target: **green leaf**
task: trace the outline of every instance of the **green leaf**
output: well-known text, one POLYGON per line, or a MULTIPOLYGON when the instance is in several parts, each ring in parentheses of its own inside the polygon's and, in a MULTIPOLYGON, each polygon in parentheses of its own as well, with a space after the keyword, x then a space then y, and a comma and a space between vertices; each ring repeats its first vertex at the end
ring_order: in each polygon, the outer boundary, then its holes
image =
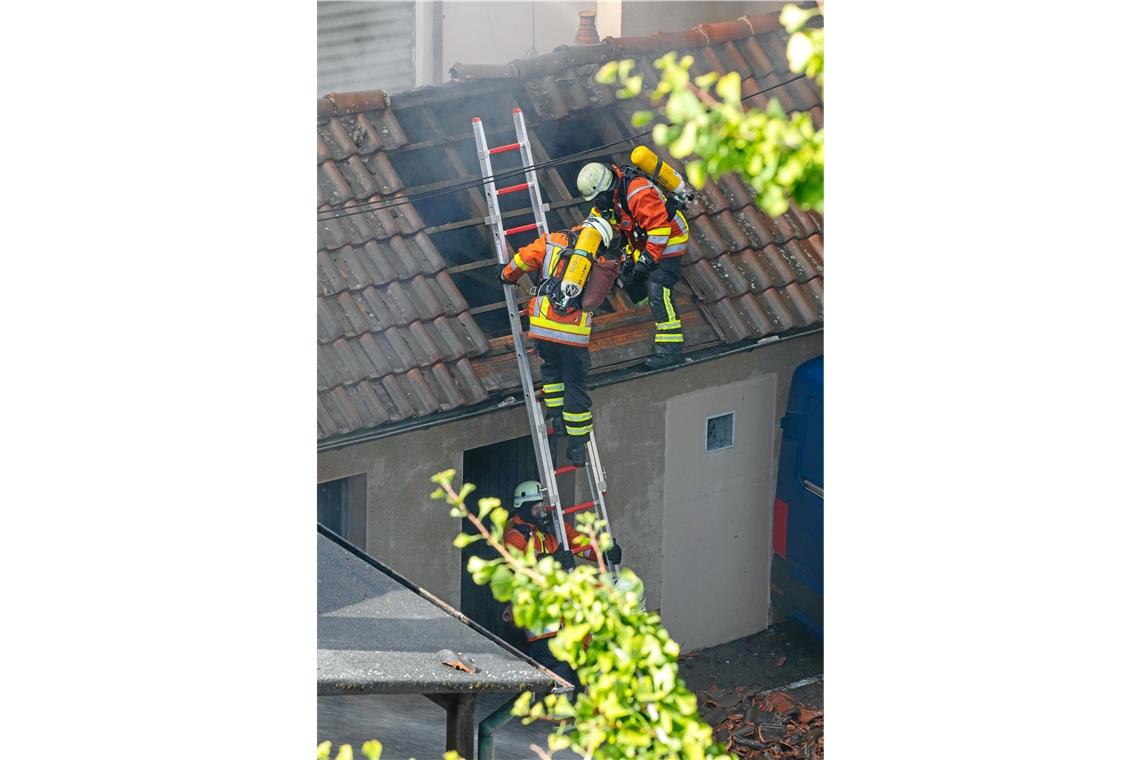
POLYGON ((733 104, 739 104, 741 96, 741 78, 739 73, 735 71, 730 71, 718 80, 716 87, 716 91, 717 95, 727 102, 733 104))
POLYGON ((317 752, 316 754, 317 760, 328 760, 332 744, 330 740, 326 740, 317 745, 317 752))
POLYGON ((554 733, 549 735, 547 739, 548 747, 553 751, 557 751, 569 748, 572 743, 570 738, 562 734, 554 733))
POLYGON ((491 521, 500 531, 503 530, 509 516, 507 510, 501 507, 497 507, 492 510, 490 514, 491 521))
POLYGON ((610 61, 600 67, 595 76, 595 80, 603 84, 613 84, 617 81, 618 67, 618 61, 610 61))
POLYGON ((686 157, 692 153, 696 140, 697 130, 697 126, 695 122, 688 122, 685 126, 679 138, 678 138, 669 145, 669 152, 671 156, 678 159, 686 157))
POLYGON ((450 483, 456 474, 456 470, 452 468, 435 474, 431 478, 431 482, 432 482, 438 485, 444 485, 450 483))
POLYGON ((495 598, 499 601, 507 601, 510 597, 510 591, 514 575, 511 569, 505 565, 496 566, 490 582, 492 593, 495 598))
POLYGON ((489 512, 495 508, 501 506, 501 502, 499 498, 495 497, 486 497, 479 499, 478 505, 479 509, 478 514, 478 519, 483 520, 489 512))
POLYGON ((791 36, 787 44, 787 58, 790 70, 796 73, 803 72, 814 52, 813 45, 806 35, 801 32, 797 32, 791 36))
POLYGON ((704 162, 700 160, 693 160, 685 165, 686 174, 693 187, 699 190, 703 188, 706 180, 707 175, 704 162))
POLYGON ((377 740, 371 740, 364 742, 361 748, 361 752, 367 760, 379 760, 382 753, 382 744, 377 740))
POLYGON ((773 98, 767 103, 766 112, 769 116, 780 119, 786 119, 786 115, 778 99, 773 98))
POLYGON ((469 483, 465 483, 460 490, 458 494, 458 501, 465 501, 466 497, 476 490, 476 486, 469 483))
POLYGON ((461 549, 480 540, 484 537, 478 534, 477 534, 459 533, 453 541, 453 545, 461 549))
POLYGON ((351 745, 347 744, 341 744, 337 754, 335 760, 353 760, 353 753, 351 745))
POLYGON ((645 110, 638 110, 633 113, 631 117, 631 123, 633 127, 638 128, 642 127, 649 123, 653 119, 655 114, 651 111, 645 110))
POLYGON ((783 7, 779 18, 780 22, 790 34, 797 32, 814 16, 819 14, 817 10, 803 9, 791 4, 788 4, 783 7))
POLYGON ((718 78, 720 76, 718 72, 715 71, 711 71, 703 75, 697 77, 694 81, 695 84, 703 90, 707 90, 718 78))

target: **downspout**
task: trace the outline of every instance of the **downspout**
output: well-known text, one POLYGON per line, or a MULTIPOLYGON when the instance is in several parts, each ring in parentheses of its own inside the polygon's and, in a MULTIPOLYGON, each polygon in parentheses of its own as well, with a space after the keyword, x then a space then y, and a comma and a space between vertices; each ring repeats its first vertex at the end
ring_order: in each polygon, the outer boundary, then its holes
POLYGON ((477 760, 494 760, 494 750, 493 737, 494 731, 509 721, 512 717, 511 712, 515 699, 511 698, 480 722, 478 730, 477 760))

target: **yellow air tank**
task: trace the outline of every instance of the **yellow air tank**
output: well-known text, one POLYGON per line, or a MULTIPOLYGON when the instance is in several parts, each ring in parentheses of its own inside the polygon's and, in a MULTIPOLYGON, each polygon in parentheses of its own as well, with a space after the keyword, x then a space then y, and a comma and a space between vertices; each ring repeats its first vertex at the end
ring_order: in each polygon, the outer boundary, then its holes
POLYGON ((601 236, 598 231, 591 226, 586 226, 580 231, 575 248, 571 254, 562 277, 561 291, 565 299, 572 299, 580 294, 592 267, 595 256, 601 241, 601 236))
POLYGON ((684 180, 674 169, 663 161, 651 150, 644 146, 638 146, 631 152, 631 160, 633 164, 659 183, 671 193, 683 192, 686 188, 684 180))

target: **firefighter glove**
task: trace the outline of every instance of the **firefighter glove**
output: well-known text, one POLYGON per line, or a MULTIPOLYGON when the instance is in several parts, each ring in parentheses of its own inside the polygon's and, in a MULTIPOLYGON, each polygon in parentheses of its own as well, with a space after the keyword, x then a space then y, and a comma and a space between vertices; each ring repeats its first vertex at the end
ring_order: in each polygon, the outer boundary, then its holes
POLYGON ((554 552, 553 556, 555 560, 562 568, 568 572, 574 569, 575 563, 573 555, 571 551, 563 548, 559 548, 554 552))
POLYGON ((506 278, 506 272, 510 264, 502 266, 498 273, 498 278, 501 283, 506 284, 514 284, 511 280, 506 278))
POLYGON ((647 276, 651 271, 657 267, 657 263, 648 252, 642 251, 639 256, 634 266, 634 272, 641 276, 647 276))
POLYGON ((612 565, 620 565, 622 561, 622 551, 619 544, 614 540, 611 548, 605 552, 605 557, 608 563, 612 565))

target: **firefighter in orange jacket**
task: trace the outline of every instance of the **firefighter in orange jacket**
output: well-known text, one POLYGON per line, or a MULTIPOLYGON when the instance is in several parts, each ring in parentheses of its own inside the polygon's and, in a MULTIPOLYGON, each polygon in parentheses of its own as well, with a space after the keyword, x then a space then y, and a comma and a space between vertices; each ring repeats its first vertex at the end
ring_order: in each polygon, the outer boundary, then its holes
MULTIPOLYGON (((555 529, 553 516, 543 503, 540 482, 529 480, 519 484, 515 491, 508 527, 504 535, 504 543, 524 552, 529 544, 534 548, 536 556, 550 554, 568 571, 573 569, 575 555, 590 561, 596 561, 596 555, 590 546, 574 546, 574 541, 580 534, 568 521, 564 521, 567 538, 573 549, 567 550, 560 547, 555 529)), ((546 641, 557 633, 559 628, 556 624, 542 631, 528 631, 526 635, 531 655, 545 666, 576 683, 577 679, 567 665, 550 654, 546 641)), ((604 555, 611 565, 621 564, 621 547, 614 541, 612 546, 604 555)), ((504 621, 513 622, 510 605, 503 612, 504 621)))
MULTIPOLYGON (((572 305, 563 312, 556 308, 551 296, 558 296, 554 289, 565 271, 576 237, 576 229, 552 232, 521 248, 499 272, 500 281, 510 284, 517 282, 524 273, 531 273, 538 286, 529 306, 529 336, 534 339, 542 362, 543 395, 548 415, 556 432, 568 437, 567 458, 576 466, 585 466, 587 455, 586 447, 592 428, 591 400, 586 388, 586 378, 590 363, 588 350, 591 328, 591 314, 572 305)), ((584 222, 598 231, 604 245, 608 246, 613 236, 612 227, 602 219, 592 218, 584 222)))
POLYGON ((654 353, 645 363, 649 369, 658 369, 682 362, 683 337, 681 321, 672 301, 672 287, 681 277, 681 258, 685 254, 689 235, 688 224, 682 212, 671 208, 668 200, 651 180, 615 165, 592 162, 585 165, 578 174, 577 185, 586 200, 594 200, 595 206, 591 213, 610 221, 623 233, 634 258, 633 275, 648 279, 648 297, 656 325, 654 353))

